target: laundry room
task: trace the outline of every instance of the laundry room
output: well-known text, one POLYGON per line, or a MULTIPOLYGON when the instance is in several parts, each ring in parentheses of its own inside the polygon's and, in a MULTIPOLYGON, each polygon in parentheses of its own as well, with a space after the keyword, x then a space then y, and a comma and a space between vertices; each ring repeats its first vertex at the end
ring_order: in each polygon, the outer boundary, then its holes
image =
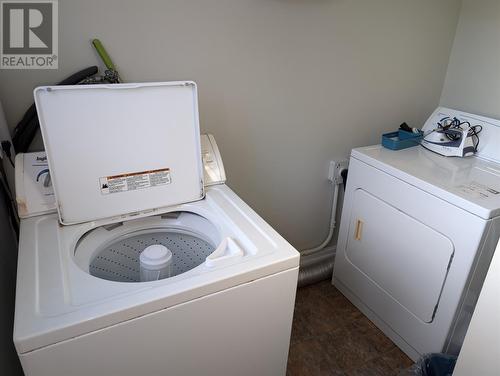
POLYGON ((496 375, 500 356, 500 255, 494 253, 500 237, 500 6, 499 0, 114 0, 4 0, 0 2, 0 187, 1 293, 0 326, 0 373, 13 376, 162 375, 397 375, 401 376, 496 375))

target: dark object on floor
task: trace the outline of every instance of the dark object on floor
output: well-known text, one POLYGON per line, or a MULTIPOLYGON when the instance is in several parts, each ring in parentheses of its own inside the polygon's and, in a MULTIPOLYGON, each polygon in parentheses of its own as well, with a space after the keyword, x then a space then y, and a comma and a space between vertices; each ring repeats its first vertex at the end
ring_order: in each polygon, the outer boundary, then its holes
POLYGON ((398 348, 333 286, 329 280, 298 289, 296 300, 288 364, 287 375, 292 376, 339 375, 396 376, 403 370, 411 366, 413 362, 398 348))
POLYGON ((423 356, 411 367, 405 371, 401 372, 399 376, 451 376, 455 367, 457 357, 439 353, 431 353, 423 356))

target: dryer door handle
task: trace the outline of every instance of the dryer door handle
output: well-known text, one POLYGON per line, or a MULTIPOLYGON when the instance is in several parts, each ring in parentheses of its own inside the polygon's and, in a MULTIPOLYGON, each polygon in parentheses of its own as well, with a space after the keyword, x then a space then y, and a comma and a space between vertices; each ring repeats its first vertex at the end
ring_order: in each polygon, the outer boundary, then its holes
POLYGON ((359 219, 356 220, 356 225, 354 233, 354 239, 359 241, 362 237, 363 225, 363 221, 359 219))

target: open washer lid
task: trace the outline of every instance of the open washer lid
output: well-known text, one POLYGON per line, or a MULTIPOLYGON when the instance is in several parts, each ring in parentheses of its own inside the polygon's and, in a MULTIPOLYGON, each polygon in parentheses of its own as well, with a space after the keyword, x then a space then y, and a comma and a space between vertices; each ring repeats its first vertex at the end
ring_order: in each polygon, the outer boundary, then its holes
POLYGON ((182 203, 199 200, 204 196, 196 84, 188 81, 183 82, 41 87, 34 90, 35 101, 48 160, 61 224, 71 224, 116 217, 122 218, 182 203))

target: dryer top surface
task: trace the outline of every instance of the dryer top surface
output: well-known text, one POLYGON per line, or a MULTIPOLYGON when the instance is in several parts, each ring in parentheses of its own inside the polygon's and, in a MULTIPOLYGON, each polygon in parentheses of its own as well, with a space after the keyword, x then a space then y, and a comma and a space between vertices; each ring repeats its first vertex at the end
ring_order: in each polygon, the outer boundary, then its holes
POLYGON ((489 219, 500 215, 500 164, 477 157, 462 158, 446 157, 439 155, 419 146, 397 151, 390 150, 378 145, 353 149, 351 156, 442 199, 454 205, 485 219, 489 219))

